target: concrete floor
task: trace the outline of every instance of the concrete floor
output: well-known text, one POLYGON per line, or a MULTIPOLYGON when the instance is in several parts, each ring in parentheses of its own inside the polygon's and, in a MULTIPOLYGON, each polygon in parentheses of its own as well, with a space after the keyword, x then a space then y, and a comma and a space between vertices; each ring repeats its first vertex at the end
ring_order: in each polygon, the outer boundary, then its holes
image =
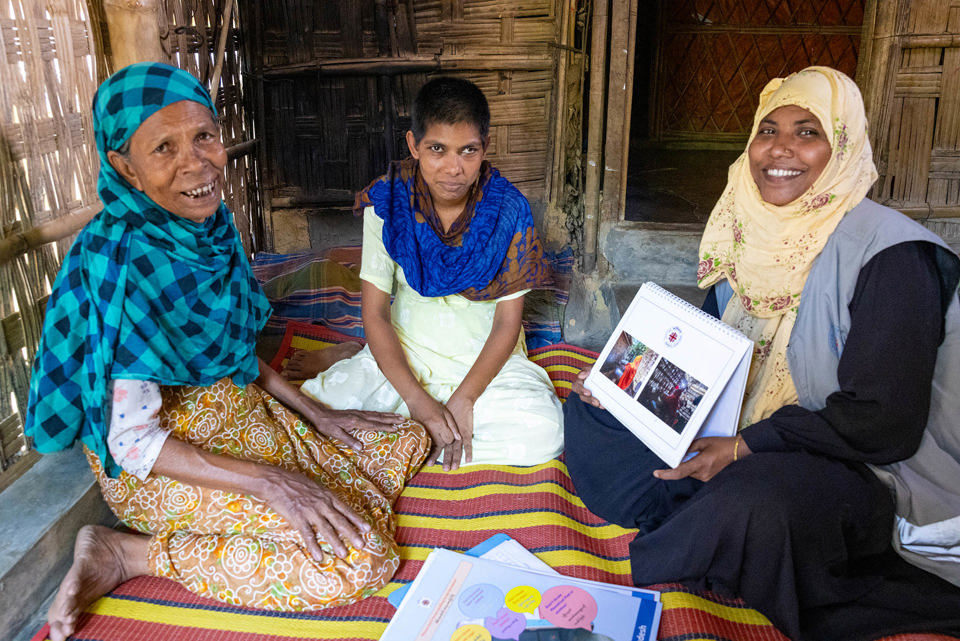
POLYGON ((23 625, 19 631, 12 631, 12 636, 8 641, 31 641, 36 634, 43 626, 47 620, 47 613, 56 595, 56 591, 52 591, 47 597, 36 609, 31 615, 29 619, 23 625))
MULTIPOLYGON (((628 221, 661 223, 704 224, 726 184, 728 168, 740 155, 741 149, 701 150, 662 149, 639 142, 632 146, 630 153, 624 219, 628 221)), ((919 221, 932 231, 942 237, 953 250, 960 253, 960 218, 938 218, 919 221)))
POLYGON ((636 145, 630 151, 625 209, 625 221, 704 224, 726 185, 728 166, 740 155, 741 150, 686 150, 666 149, 636 145))
POLYGON ((77 531, 86 523, 116 524, 116 519, 104 502, 81 449, 77 446, 69 450, 46 454, 0 495, 0 638, 18 641, 30 638, 42 626, 52 595, 71 563, 73 546, 77 531))

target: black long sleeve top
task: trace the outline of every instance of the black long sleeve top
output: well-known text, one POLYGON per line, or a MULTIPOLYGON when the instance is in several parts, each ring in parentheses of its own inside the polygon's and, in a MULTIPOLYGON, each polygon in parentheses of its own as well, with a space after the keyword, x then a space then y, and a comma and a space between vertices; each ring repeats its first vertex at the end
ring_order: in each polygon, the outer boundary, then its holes
MULTIPOLYGON (((917 241, 897 244, 878 253, 861 269, 850 305, 851 325, 838 365, 839 390, 828 397, 823 408, 813 410, 794 405, 784 406, 767 418, 745 428, 739 433, 752 452, 806 450, 840 459, 881 464, 909 458, 918 448, 928 418, 932 380, 938 348, 943 338, 944 318, 943 298, 932 245, 917 241)), ((716 300, 708 298, 704 306, 705 311, 716 313, 716 300)))

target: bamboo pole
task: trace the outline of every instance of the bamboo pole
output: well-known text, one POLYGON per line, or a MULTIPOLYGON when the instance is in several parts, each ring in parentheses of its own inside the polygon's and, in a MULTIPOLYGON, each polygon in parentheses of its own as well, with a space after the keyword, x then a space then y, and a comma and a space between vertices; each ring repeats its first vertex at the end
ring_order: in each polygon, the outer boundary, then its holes
POLYGON ((59 241, 77 232, 102 209, 102 204, 98 202, 83 208, 75 212, 38 226, 24 231, 14 233, 0 241, 0 265, 4 264, 24 253, 47 243, 59 241))
MULTIPOLYGON (((382 74, 377 77, 378 92, 383 114, 383 142, 387 162, 393 161, 398 155, 394 133, 395 126, 393 113, 394 109, 393 102, 394 102, 392 81, 390 74, 382 74)), ((375 0, 375 34, 378 50, 378 57, 389 57, 391 50, 391 43, 388 13, 385 0, 375 0)))
POLYGON ((618 197, 621 204, 620 213, 622 214, 625 208, 629 161, 629 155, 632 119, 632 101, 634 90, 634 82, 638 11, 638 0, 629 0, 630 4, 629 21, 630 25, 629 29, 626 78, 626 103, 625 107, 626 121, 623 133, 621 159, 622 167, 618 197))
MULTIPOLYGON (((45 244, 62 240, 80 231, 102 208, 102 204, 98 202, 82 208, 73 213, 24 231, 13 231, 0 240, 0 266, 21 255, 45 244)), ((226 148, 227 157, 231 160, 251 153, 259 143, 259 139, 251 139, 226 148)))
POLYGON ((561 196, 564 172, 565 127, 564 126, 567 103, 566 88, 566 74, 570 56, 568 49, 570 42, 569 34, 571 21, 571 12, 576 12, 576 0, 563 0, 559 44, 557 51, 557 67, 556 82, 554 92, 555 97, 552 145, 552 170, 549 174, 550 183, 547 187, 550 202, 558 202, 561 196))
POLYGON ((598 249, 600 196, 599 192, 604 114, 604 102, 606 71, 606 60, 608 9, 606 0, 595 0, 591 40, 589 109, 586 179, 584 206, 583 254, 582 267, 584 273, 591 273, 596 268, 598 249))
POLYGON ((226 43, 232 20, 232 13, 235 0, 227 0, 217 46, 215 61, 215 66, 211 80, 210 91, 215 101, 219 88, 220 82, 225 54, 226 43))
POLYGON ((548 54, 529 56, 498 54, 490 55, 460 56, 423 56, 347 59, 327 61, 312 60, 308 62, 264 67, 264 78, 282 78, 297 74, 344 75, 367 75, 419 73, 446 71, 532 70, 548 70, 553 68, 553 57, 548 54))
POLYGON ((603 160, 602 184, 603 202, 601 214, 602 220, 619 220, 621 208, 620 193, 621 174, 625 174, 624 139, 629 131, 629 114, 626 109, 628 84, 626 74, 628 66, 630 25, 629 13, 631 0, 613 0, 610 23, 611 27, 609 46, 609 81, 607 95, 607 114, 603 160))
POLYGON ((103 6, 106 16, 111 48, 113 68, 118 69, 133 63, 147 61, 154 62, 166 60, 161 46, 160 39, 157 0, 103 0, 103 6))
POLYGON ((913 35, 907 34, 902 39, 902 44, 904 48, 954 48, 960 46, 960 34, 924 35, 923 34, 913 35))
MULTIPOLYGON (((244 54, 251 65, 251 69, 254 80, 253 85, 252 115, 256 129, 262 131, 265 118, 264 60, 262 54, 264 47, 263 26, 264 22, 262 2, 252 2, 254 18, 244 17, 252 32, 249 38, 244 39, 244 54)), ((261 207, 258 230, 260 235, 261 249, 271 252, 275 246, 273 215, 270 199, 274 182, 273 169, 266 156, 266 145, 257 145, 257 176, 261 207)), ((250 7, 250 2, 244 6, 250 7)))
POLYGON ((259 138, 254 138, 225 148, 227 155, 229 161, 249 154, 256 148, 259 143, 259 138))

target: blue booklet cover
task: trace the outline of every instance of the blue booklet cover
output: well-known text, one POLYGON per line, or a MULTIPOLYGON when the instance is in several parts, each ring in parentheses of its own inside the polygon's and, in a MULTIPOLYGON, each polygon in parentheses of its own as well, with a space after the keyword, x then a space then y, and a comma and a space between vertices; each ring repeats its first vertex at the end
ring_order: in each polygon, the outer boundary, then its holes
POLYGON ((380 641, 500 640, 531 641, 542 639, 589 641, 651 641, 656 638, 662 609, 659 592, 597 582, 524 568, 436 548, 431 552, 385 631, 380 641))

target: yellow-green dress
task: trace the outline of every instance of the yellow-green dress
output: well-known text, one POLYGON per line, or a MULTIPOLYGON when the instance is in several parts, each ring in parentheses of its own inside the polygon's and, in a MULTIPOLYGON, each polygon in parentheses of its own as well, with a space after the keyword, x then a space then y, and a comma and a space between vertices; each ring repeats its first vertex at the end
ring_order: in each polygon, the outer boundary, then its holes
MULTIPOLYGON (((521 291, 492 301, 471 301, 457 294, 439 297, 423 297, 408 285, 401 267, 389 256, 382 242, 382 221, 369 206, 364 213, 364 224, 361 278, 385 292, 395 294, 390 316, 411 369, 428 393, 442 404, 448 400, 474 363, 491 331, 496 302, 525 294, 521 291)), ((475 402, 474 413, 473 464, 538 465, 556 456, 563 450, 563 420, 560 402, 546 372, 527 358, 522 332, 516 346, 501 370, 475 402)), ((380 370, 369 348, 365 348, 353 357, 337 363, 301 386, 303 392, 333 408, 375 410, 410 416, 406 404, 380 370)))

